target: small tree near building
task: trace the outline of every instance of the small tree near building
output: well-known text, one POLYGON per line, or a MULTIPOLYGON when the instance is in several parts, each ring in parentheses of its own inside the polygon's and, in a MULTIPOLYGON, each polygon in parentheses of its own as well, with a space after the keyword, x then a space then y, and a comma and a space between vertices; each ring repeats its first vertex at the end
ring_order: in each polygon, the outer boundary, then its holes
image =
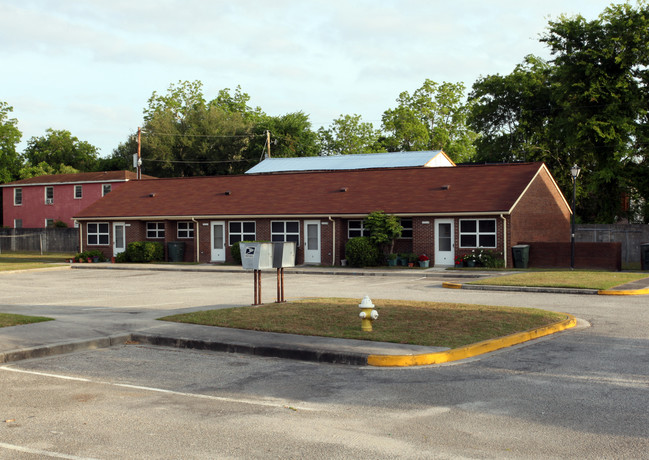
POLYGON ((387 255, 394 252, 394 241, 401 236, 403 228, 400 223, 399 219, 393 215, 387 214, 383 211, 379 210, 369 214, 365 221, 364 225, 369 231, 369 237, 372 243, 376 245, 380 252, 387 255))

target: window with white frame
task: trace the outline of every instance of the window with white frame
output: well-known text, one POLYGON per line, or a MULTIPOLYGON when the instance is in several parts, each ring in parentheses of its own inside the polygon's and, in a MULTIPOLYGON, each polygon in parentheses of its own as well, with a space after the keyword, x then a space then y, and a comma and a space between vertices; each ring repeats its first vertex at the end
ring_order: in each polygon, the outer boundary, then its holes
POLYGON ((87 223, 87 245, 108 245, 110 240, 109 231, 109 223, 87 223))
POLYGON ((177 222, 177 237, 185 239, 194 237, 194 222, 177 222))
POLYGON ((45 227, 48 228, 52 228, 54 225, 54 219, 45 219, 45 227))
POLYGON ((399 220, 402 227, 402 231, 401 236, 400 238, 405 239, 412 239, 413 237, 413 219, 411 218, 403 218, 399 220))
POLYGON ((82 185, 75 185, 74 188, 74 198, 77 199, 81 199, 83 194, 82 191, 82 185))
POLYGON ((15 206, 19 206, 22 205, 22 188, 15 188, 14 191, 14 204, 15 206))
POLYGON ((271 241, 276 242, 295 242, 297 247, 299 244, 299 221, 271 221, 271 241))
POLYGON ((256 238, 256 223, 253 221, 233 221, 229 223, 229 244, 230 246, 240 241, 254 241, 256 238))
POLYGON ((364 220, 348 220, 348 239, 356 237, 365 236, 369 236, 369 230, 364 227, 364 220))
POLYGON ((488 248, 495 248, 497 243, 496 232, 496 219, 460 219, 460 232, 459 236, 460 240, 460 247, 465 248, 481 247, 488 248))
POLYGON ((22 219, 14 219, 14 228, 23 228, 22 219))
POLYGON ((165 239, 165 226, 164 222, 147 222, 146 230, 147 234, 147 238, 152 239, 165 239))
POLYGON ((50 186, 46 186, 45 189, 45 204, 53 204, 54 200, 54 187, 50 186))
POLYGON ((102 196, 104 196, 112 191, 112 185, 110 184, 103 184, 102 189, 102 196))

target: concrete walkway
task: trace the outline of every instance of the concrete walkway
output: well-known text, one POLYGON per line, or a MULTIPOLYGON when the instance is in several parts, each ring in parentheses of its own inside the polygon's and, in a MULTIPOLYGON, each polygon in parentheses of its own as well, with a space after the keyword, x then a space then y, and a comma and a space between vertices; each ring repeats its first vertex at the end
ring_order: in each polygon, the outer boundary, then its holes
MULTIPOLYGON (((452 350, 436 347, 428 347, 358 340, 348 340, 210 327, 158 321, 161 312, 153 311, 134 314, 94 310, 72 313, 64 306, 48 308, 52 316, 57 316, 56 321, 0 329, 0 364, 80 350, 114 346, 119 344, 138 343, 259 355, 342 364, 389 366, 405 366, 440 363, 466 358, 516 344, 575 326, 578 321, 573 317, 544 328, 477 344, 452 350)), ((501 275, 505 273, 472 271, 468 272, 439 269, 385 269, 359 270, 343 268, 309 267, 285 268, 285 275, 298 274, 360 276, 422 277, 458 281, 501 275)), ((241 267, 229 266, 201 265, 75 264, 70 268, 88 270, 146 270, 218 272, 242 272, 241 267)), ((634 290, 649 287, 649 277, 641 283, 633 284, 634 290)), ((554 290, 537 292, 564 292, 575 294, 575 290, 554 290)), ((580 294, 590 293, 578 290, 580 294)))

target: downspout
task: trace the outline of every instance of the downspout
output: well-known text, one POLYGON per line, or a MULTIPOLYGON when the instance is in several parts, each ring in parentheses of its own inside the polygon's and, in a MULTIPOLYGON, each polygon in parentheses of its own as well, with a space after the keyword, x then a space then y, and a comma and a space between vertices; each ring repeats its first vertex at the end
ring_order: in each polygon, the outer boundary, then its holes
POLYGON ((506 219, 503 214, 499 215, 503 222, 503 240, 504 248, 503 253, 505 268, 507 268, 508 260, 508 256, 507 258, 508 253, 507 240, 507 228, 506 219))
POLYGON ((79 252, 83 252, 83 248, 82 244, 83 240, 82 229, 82 223, 77 221, 79 225, 79 252))
POLYGON ((200 233, 198 221, 193 217, 192 217, 191 221, 195 223, 195 233, 196 245, 195 243, 196 249, 196 262, 200 264, 200 233))
POLYGON ((335 266, 336 254, 336 250, 335 252, 336 246, 336 221, 330 216, 329 215, 328 220, 333 223, 332 224, 332 241, 333 239, 332 248, 332 266, 335 266))

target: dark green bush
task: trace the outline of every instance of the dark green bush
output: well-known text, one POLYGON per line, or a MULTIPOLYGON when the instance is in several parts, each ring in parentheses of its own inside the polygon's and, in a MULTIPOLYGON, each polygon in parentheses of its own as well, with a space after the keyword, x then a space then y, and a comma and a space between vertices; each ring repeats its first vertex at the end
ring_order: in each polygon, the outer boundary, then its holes
POLYGON ((75 255, 75 259, 84 261, 89 258, 93 258, 97 257, 99 262, 103 262, 107 260, 106 259, 101 251, 97 249, 93 249, 78 253, 75 255))
POLYGON ((144 242, 141 241, 137 242, 128 243, 125 253, 125 262, 142 263, 161 261, 164 259, 164 248, 162 243, 158 242, 144 242))
POLYGON ((345 248, 345 256, 350 266, 357 267, 374 266, 379 264, 379 252, 377 247, 370 241, 368 237, 355 237, 347 241, 345 248))
POLYGON ((254 241, 243 241, 234 243, 231 247, 231 254, 235 262, 240 265, 242 264, 241 252, 240 247, 240 243, 242 242, 244 243, 249 243, 254 241))

